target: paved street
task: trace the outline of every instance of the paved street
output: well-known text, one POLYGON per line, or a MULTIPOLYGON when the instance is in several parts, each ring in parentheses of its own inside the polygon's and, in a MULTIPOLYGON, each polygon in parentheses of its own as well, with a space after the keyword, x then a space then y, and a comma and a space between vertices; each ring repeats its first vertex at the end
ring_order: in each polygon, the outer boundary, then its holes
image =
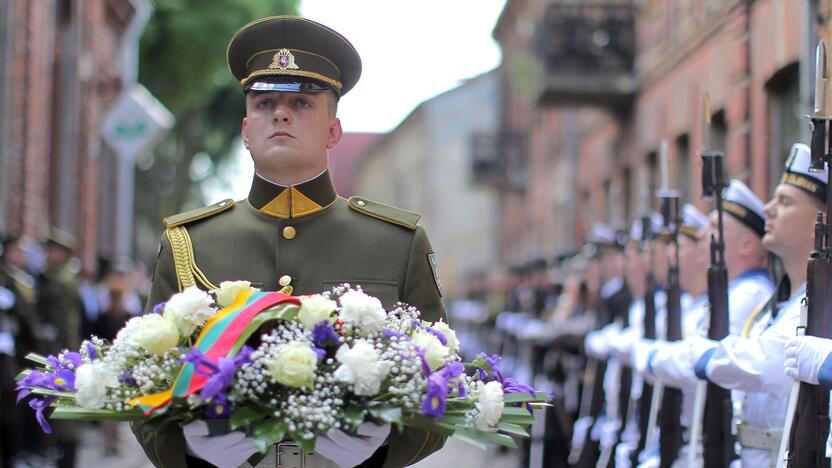
MULTIPOLYGON (((152 464, 147 460, 138 444, 133 437, 127 424, 123 424, 120 428, 120 451, 118 455, 107 457, 103 455, 103 447, 98 427, 90 425, 84 425, 81 434, 82 444, 80 448, 78 464, 78 468, 97 467, 142 468, 152 468, 152 464)), ((502 453, 495 447, 491 447, 486 452, 467 444, 451 438, 442 450, 413 466, 417 468, 444 468, 448 467, 459 468, 517 468, 517 454, 511 451, 502 453)))

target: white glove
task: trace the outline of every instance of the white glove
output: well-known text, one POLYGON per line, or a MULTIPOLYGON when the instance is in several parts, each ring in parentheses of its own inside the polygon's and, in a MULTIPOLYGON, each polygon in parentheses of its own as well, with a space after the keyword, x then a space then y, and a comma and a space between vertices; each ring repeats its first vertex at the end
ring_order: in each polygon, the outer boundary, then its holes
POLYGON ((246 461, 257 449, 253 439, 248 437, 241 431, 235 431, 219 436, 209 436, 208 424, 203 420, 197 420, 182 427, 186 443, 186 450, 189 454, 205 460, 221 468, 232 467, 237 467, 246 461))
POLYGON ((0 310, 7 310, 13 307, 15 303, 15 299, 14 295, 12 291, 4 287, 0 286, 0 310))
POLYGON ((338 429, 331 429, 326 436, 320 437, 316 440, 315 452, 335 463, 342 468, 356 466, 372 456, 387 438, 391 428, 389 423, 381 426, 368 422, 364 422, 357 429, 358 436, 352 436, 338 429))
POLYGON ((823 363, 832 350, 832 340, 811 336, 797 336, 789 339, 786 344, 786 359, 784 365, 785 373, 796 380, 804 381, 813 384, 818 384, 818 373, 823 363))

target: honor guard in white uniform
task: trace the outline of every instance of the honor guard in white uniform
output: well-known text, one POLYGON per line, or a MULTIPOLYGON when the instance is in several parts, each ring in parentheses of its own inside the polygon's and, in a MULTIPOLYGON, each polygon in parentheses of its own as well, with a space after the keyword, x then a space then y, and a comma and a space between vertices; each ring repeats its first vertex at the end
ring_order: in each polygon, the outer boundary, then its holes
POLYGON ((792 380, 784 371, 786 356, 786 342, 795 335, 800 319, 801 302, 805 296, 807 260, 814 244, 814 225, 817 211, 823 209, 826 190, 827 171, 809 172, 810 148, 803 144, 794 144, 791 149, 784 174, 772 200, 764 207, 768 218, 764 226, 763 246, 780 258, 791 285, 790 297, 773 308, 765 307, 752 314, 741 336, 728 336, 698 357, 695 369, 696 375, 728 389, 737 389, 745 392, 742 416, 737 428, 737 438, 742 447, 741 458, 742 466, 760 468, 774 465, 785 420, 787 402, 792 380))

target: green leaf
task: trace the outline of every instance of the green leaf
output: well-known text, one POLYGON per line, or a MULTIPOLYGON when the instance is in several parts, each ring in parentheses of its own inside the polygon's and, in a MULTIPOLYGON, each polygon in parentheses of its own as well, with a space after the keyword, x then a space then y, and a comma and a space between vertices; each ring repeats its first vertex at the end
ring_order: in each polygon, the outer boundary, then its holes
POLYGON ((364 420, 364 418, 367 412, 366 410, 352 406, 349 406, 344 409, 343 414, 345 419, 351 426, 349 429, 353 430, 359 426, 364 420))
POLYGON ((527 392, 522 392, 520 393, 513 393, 505 395, 503 400, 506 405, 511 404, 525 402, 544 402, 548 401, 548 397, 541 392, 534 396, 527 392))
POLYGON ((31 374, 32 370, 28 369, 22 371, 15 377, 15 381, 19 381, 31 374))
POLYGON ((504 408, 499 422, 505 422, 522 425, 529 425, 533 423, 534 419, 533 415, 529 413, 527 409, 515 407, 504 408))
POLYGON ((401 408, 395 407, 380 407, 378 408, 373 408, 369 410, 370 414, 375 417, 387 423, 400 423, 402 419, 402 413, 401 408))
POLYGON ((517 448, 516 442, 510 436, 496 432, 481 431, 476 429, 464 429, 460 428, 457 432, 461 435, 467 436, 476 439, 490 442, 511 448, 517 448))
POLYGON ((294 438, 293 439, 304 453, 310 453, 314 452, 316 439, 308 439, 294 438))
POLYGON ((450 424, 435 420, 430 418, 420 416, 403 417, 403 421, 405 425, 433 432, 440 435, 447 436, 453 435, 457 428, 450 424))
POLYGON ((25 356, 25 359, 34 362, 43 366, 47 366, 48 362, 46 358, 36 353, 30 353, 25 356))
POLYGON ((460 433, 455 433, 451 436, 457 439, 469 444, 482 450, 487 450, 487 445, 480 440, 460 433))
POLYGON ((261 419, 267 416, 267 413, 259 408, 253 407, 243 407, 232 412, 230 419, 231 430, 234 430, 247 425, 253 422, 261 419))
POLYGON ((110 420, 117 421, 131 421, 144 419, 145 417, 141 412, 135 411, 119 411, 103 409, 89 409, 71 406, 57 406, 50 416, 50 419, 69 420, 96 421, 110 420))
POLYGON ((530 437, 529 433, 522 427, 518 425, 506 422, 500 422, 497 427, 501 431, 508 433, 512 435, 521 437, 526 438, 530 437))
POLYGON ((40 388, 32 388, 31 393, 39 395, 54 396, 58 397, 65 398, 75 399, 75 394, 71 392, 60 391, 48 389, 40 388))
POLYGON ((279 420, 269 419, 258 423, 255 426, 252 434, 257 448, 262 453, 267 452, 270 446, 281 441, 286 433, 286 427, 279 420))

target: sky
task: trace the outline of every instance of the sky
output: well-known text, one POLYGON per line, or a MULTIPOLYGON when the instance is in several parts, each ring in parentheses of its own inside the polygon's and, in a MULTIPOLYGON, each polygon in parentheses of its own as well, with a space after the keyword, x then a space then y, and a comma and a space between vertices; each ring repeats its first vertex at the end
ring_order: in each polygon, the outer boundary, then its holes
MULTIPOLYGON (((465 80, 496 68, 501 61, 501 53, 491 34, 506 0, 301 0, 301 15, 329 26, 345 36, 356 48, 362 59, 362 75, 356 86, 339 102, 338 114, 345 132, 369 132, 386 133, 396 128, 420 103, 459 85, 465 80)), ((247 196, 253 172, 253 164, 247 151, 241 146, 235 157, 223 162, 219 171, 222 180, 213 179, 201 185, 208 204, 227 198, 241 199, 247 196)))
POLYGON ((362 57, 363 69, 361 78, 355 88, 343 97, 339 105, 339 116, 346 132, 386 132, 392 130, 421 102, 459 85, 462 81, 497 67, 500 61, 500 50, 492 36, 492 31, 506 0, 303 0, 301 4, 301 15, 322 23, 336 30, 350 40, 362 57))

